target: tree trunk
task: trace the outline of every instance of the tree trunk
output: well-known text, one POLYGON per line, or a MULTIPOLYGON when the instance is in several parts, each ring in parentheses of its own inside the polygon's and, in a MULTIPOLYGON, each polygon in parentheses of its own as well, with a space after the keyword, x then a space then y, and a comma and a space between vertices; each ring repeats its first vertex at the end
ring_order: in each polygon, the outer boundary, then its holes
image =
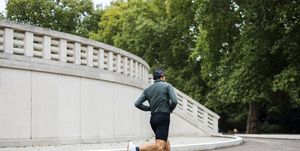
POLYGON ((258 115, 258 106, 256 102, 250 102, 249 105, 249 112, 248 116, 247 123, 246 133, 249 134, 256 134, 257 132, 258 115))

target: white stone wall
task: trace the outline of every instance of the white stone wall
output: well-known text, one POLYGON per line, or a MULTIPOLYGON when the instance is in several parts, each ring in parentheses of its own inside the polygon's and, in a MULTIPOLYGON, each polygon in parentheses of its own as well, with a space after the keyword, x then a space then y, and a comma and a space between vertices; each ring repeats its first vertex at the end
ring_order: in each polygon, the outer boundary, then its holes
POLYGON ((69 138, 76 139, 92 139, 109 140, 137 138, 144 136, 153 136, 149 124, 149 114, 137 110, 134 106, 134 102, 143 90, 141 89, 122 84, 80 77, 25 70, 6 68, 0 67, 0 140, 35 139, 65 139, 69 138))
MULTIPOLYGON (((145 87, 149 85, 149 65, 142 59, 124 50, 102 43, 69 34, 24 24, 19 24, 3 20, 0 24, 0 146, 48 145, 55 144, 88 143, 119 141, 124 141, 154 136, 149 124, 150 113, 140 111, 134 107, 134 103, 145 87)), ((175 89, 178 99, 178 105, 171 117, 170 135, 178 135, 212 134, 218 132, 218 122, 219 116, 180 91, 175 89)))
POLYGON ((29 139, 31 131, 31 72, 22 70, 15 70, 3 68, 0 68, 0 139, 18 139, 22 138, 29 139))

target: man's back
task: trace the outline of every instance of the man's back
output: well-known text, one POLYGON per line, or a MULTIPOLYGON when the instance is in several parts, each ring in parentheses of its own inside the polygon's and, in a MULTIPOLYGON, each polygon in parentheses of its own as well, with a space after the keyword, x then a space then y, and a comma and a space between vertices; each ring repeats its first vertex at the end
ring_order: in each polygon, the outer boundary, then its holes
POLYGON ((144 91, 140 98, 137 100, 135 105, 140 109, 145 111, 149 111, 150 110, 152 114, 159 113, 170 113, 175 109, 177 102, 176 96, 173 88, 172 85, 161 80, 155 80, 154 84, 151 85, 147 88, 144 91), (151 107, 148 107, 142 104, 147 100, 149 102, 150 106, 151 107), (171 99, 171 103, 170 101, 171 99))

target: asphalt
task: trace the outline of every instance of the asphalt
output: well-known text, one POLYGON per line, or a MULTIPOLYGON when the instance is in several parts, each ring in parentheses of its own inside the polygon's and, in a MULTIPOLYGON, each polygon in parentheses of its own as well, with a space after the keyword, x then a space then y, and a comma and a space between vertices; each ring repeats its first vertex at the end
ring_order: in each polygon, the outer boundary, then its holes
POLYGON ((265 138, 249 137, 245 137, 244 139, 243 137, 243 142, 241 145, 235 146, 228 148, 217 149, 213 151, 299 151, 300 149, 300 140, 298 139, 291 139, 265 138))

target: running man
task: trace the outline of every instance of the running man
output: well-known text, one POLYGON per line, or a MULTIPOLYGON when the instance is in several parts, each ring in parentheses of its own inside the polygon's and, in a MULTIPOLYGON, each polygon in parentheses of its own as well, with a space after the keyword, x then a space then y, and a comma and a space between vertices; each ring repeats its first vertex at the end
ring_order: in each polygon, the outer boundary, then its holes
POLYGON ((141 110, 146 111, 151 111, 151 117, 150 121, 151 127, 155 134, 155 143, 151 144, 145 144, 138 146, 130 142, 127 148, 128 151, 170 151, 170 143, 168 139, 170 120, 170 114, 175 108, 177 104, 177 100, 173 86, 165 81, 166 77, 164 72, 161 68, 154 70, 153 75, 154 83, 144 90, 141 95, 135 103, 135 106, 141 110), (150 106, 142 104, 146 101, 148 101, 150 106))

